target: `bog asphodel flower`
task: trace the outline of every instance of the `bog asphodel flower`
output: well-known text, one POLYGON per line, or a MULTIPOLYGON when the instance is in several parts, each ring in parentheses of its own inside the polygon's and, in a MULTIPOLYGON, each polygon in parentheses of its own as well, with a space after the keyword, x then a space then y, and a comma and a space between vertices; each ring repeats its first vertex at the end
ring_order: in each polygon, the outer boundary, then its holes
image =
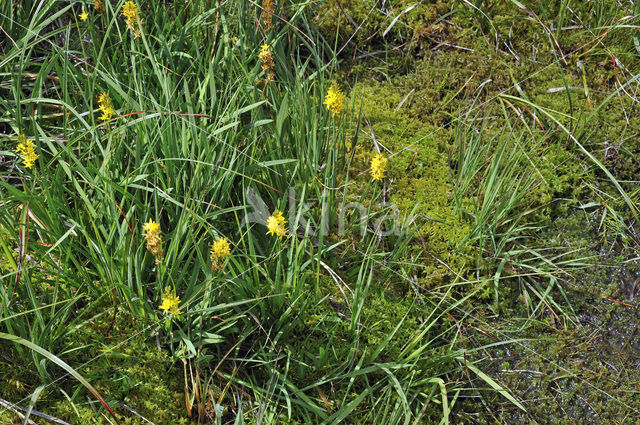
POLYGON ((115 115, 115 111, 112 106, 112 100, 106 92, 104 92, 99 96, 98 101, 99 109, 102 113, 100 120, 106 121, 110 119, 115 115))
POLYGON ((272 17, 275 11, 274 4, 274 0, 263 0, 262 6, 264 10, 262 14, 262 21, 264 25, 264 29, 267 31, 271 30, 273 27, 272 17))
POLYGON ((265 83, 268 83, 273 80, 274 76, 273 67, 274 69, 274 61, 273 54, 271 50, 270 45, 266 44, 261 45, 261 50, 258 56, 262 64, 261 67, 262 71, 266 73, 265 83))
POLYGON ((128 28, 134 33, 134 37, 136 38, 140 36, 140 31, 139 26, 142 22, 139 16, 138 6, 132 1, 127 1, 122 8, 122 15, 125 19, 128 28))
POLYGON ((210 257, 212 265, 213 270, 218 271, 224 269, 224 260, 230 256, 230 245, 226 237, 218 237, 211 246, 210 251, 210 257))
POLYGON ((280 238, 287 235, 288 231, 285 226, 286 225, 286 221, 282 214, 282 211, 276 210, 267 220, 267 226, 268 230, 267 234, 272 234, 277 236, 280 238))
POLYGON ((88 19, 88 13, 87 15, 86 11, 82 11, 81 15, 80 13, 79 16, 80 20, 85 21, 88 19))
POLYGON ((336 81, 333 81, 331 85, 325 98, 324 103, 326 107, 332 114, 332 116, 339 114, 345 109, 345 94, 341 90, 336 81))
POLYGON ((373 181, 377 180, 381 180, 385 177, 385 173, 387 165, 387 159, 381 154, 377 154, 372 160, 370 170, 372 177, 373 181))
POLYGON ((159 307, 159 309, 164 311, 167 314, 171 314, 178 317, 182 313, 179 308, 180 302, 180 297, 175 294, 175 290, 171 287, 167 286, 162 296, 162 302, 159 307))
POLYGON ((155 256, 155 260, 156 264, 160 264, 163 253, 162 244, 162 232, 160 226, 160 224, 155 222, 150 218, 149 221, 143 225, 143 229, 145 233, 146 243, 147 250, 155 256))
POLYGON ((94 0, 94 9, 97 10, 105 10, 105 7, 103 3, 103 0, 94 0))
POLYGON ((261 50, 258 56, 261 61, 263 65, 262 66, 263 71, 265 71, 273 67, 273 57, 270 46, 269 44, 264 44, 261 46, 261 50))
POLYGON ((16 152, 21 155, 23 160, 23 164, 25 168, 32 168, 39 156, 39 155, 35 153, 36 146, 32 140, 26 140, 26 137, 23 135, 18 135, 18 144, 16 148, 16 152))

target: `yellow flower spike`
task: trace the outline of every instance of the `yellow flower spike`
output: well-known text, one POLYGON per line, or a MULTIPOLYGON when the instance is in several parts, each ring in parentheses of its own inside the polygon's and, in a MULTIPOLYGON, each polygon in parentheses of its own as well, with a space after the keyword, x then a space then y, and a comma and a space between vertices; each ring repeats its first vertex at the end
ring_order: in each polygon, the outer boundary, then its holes
POLYGON ((387 165, 387 160, 382 154, 378 154, 371 160, 371 170, 370 170, 372 177, 372 181, 381 180, 385 177, 385 173, 387 165))
POLYGON ((159 264, 161 262, 161 258, 163 254, 162 245, 162 232, 160 226, 160 224, 155 222, 150 218, 149 221, 143 225, 143 229, 145 233, 146 243, 147 250, 151 252, 156 258, 156 264, 159 264))
POLYGON ((258 56, 261 61, 263 65, 262 66, 263 71, 267 71, 269 69, 273 67, 273 56, 270 47, 270 45, 266 44, 261 45, 261 50, 258 56))
POLYGON ((230 256, 230 245, 226 237, 220 237, 215 240, 210 249, 210 257, 212 264, 212 269, 218 271, 224 269, 224 260, 230 256))
POLYGON ((122 7, 122 15, 125 19, 128 28, 134 33, 134 37, 137 38, 140 34, 139 25, 141 25, 142 21, 139 17, 139 13, 137 5, 132 1, 127 1, 122 7))
POLYGON ((99 109, 102 113, 100 119, 104 121, 110 120, 115 114, 115 111, 112 106, 112 100, 105 91, 99 96, 98 101, 99 109))
POLYGON ((86 11, 83 11, 79 16, 80 20, 85 21, 88 19, 88 13, 87 15, 86 11))
POLYGON ((280 238, 287 235, 288 231, 285 226, 286 225, 286 221, 283 216, 281 211, 277 210, 267 219, 267 226, 268 230, 267 234, 272 234, 277 236, 280 238))
POLYGON ((273 28, 272 15, 275 13, 274 0, 263 0, 262 6, 264 10, 262 14, 262 21, 264 25, 265 30, 268 31, 273 28))
POLYGON ((16 152, 23 157, 23 164, 25 168, 32 168, 39 156, 39 155, 35 153, 36 146, 32 140, 26 140, 26 137, 23 135, 18 135, 18 144, 16 148, 16 152))
POLYGON ((341 90, 336 81, 333 81, 331 85, 325 98, 324 103, 326 107, 332 114, 334 116, 341 113, 345 108, 345 94, 341 90))
POLYGON ((175 290, 167 286, 162 296, 162 302, 159 307, 159 309, 164 311, 166 315, 167 314, 178 316, 182 313, 179 308, 180 301, 180 297, 175 294, 175 290))
POLYGON ((270 45, 266 44, 261 45, 261 50, 258 56, 262 64, 261 67, 262 71, 266 73, 267 75, 264 82, 268 83, 273 80, 274 76, 273 67, 274 69, 274 61, 273 54, 271 50, 270 45))

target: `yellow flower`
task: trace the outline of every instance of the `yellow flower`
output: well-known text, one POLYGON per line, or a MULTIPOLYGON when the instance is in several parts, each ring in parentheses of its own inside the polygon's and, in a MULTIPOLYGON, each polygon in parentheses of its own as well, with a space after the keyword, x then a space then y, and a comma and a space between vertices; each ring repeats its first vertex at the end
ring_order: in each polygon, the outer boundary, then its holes
POLYGON ((258 53, 259 58, 263 64, 262 67, 263 70, 270 69, 273 65, 273 58, 272 53, 270 47, 270 45, 266 44, 261 45, 261 50, 259 54, 258 53))
POLYGON ((80 20, 85 21, 88 19, 88 15, 84 10, 79 16, 80 20))
POLYGON ((26 140, 26 137, 23 135, 18 135, 18 144, 16 148, 17 153, 23 156, 23 165, 27 168, 32 168, 39 156, 35 151, 36 146, 32 140, 26 140))
POLYGON ((133 31, 135 39, 140 35, 139 25, 143 23, 142 22, 139 17, 138 8, 136 4, 132 1, 128 1, 123 5, 122 10, 122 14, 129 29, 133 31))
POLYGON ((382 154, 378 154, 371 160, 371 170, 370 170, 372 177, 372 181, 378 180, 382 180, 385 176, 384 174, 386 170, 387 164, 387 160, 382 154))
POLYGON ((332 113, 332 116, 339 114, 345 109, 345 96, 339 87, 336 81, 333 81, 331 85, 325 98, 324 103, 329 111, 332 113))
POLYGON ((258 56, 262 64, 261 68, 267 75, 264 82, 269 83, 274 77, 274 71, 273 73, 274 61, 273 54, 268 44, 264 44, 261 46, 261 50, 258 56))
POLYGON ((143 229, 145 233, 146 242, 147 242, 146 246, 149 251, 156 257, 156 264, 159 264, 161 262, 161 258, 163 254, 162 245, 162 232, 160 226, 160 224, 155 222, 150 218, 149 221, 143 225, 143 229))
POLYGON ((178 316, 182 313, 179 308, 180 301, 180 297, 175 295, 175 290, 167 286, 162 297, 162 302, 159 307, 159 309, 164 311, 167 314, 173 314, 174 316, 178 316))
POLYGON ((268 230, 267 234, 274 234, 280 238, 287 235, 287 230, 285 226, 286 225, 286 221, 283 216, 281 211, 277 210, 267 219, 267 224, 268 230))
POLYGON ((210 249, 210 257, 212 264, 212 268, 215 270, 222 270, 224 266, 224 260, 230 256, 230 245, 226 237, 218 237, 212 245, 210 249))
POLYGON ((115 115, 115 111, 112 106, 112 102, 111 99, 105 91, 98 98, 99 109, 102 113, 100 120, 106 121, 110 119, 115 115))

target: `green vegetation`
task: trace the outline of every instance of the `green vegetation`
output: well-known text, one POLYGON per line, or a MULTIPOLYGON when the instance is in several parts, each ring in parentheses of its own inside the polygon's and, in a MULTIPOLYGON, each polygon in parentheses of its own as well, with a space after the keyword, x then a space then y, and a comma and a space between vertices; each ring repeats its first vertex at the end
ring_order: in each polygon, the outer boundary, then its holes
POLYGON ((626 2, 440 0, 420 3, 325 0, 321 2, 212 2, 28 0, 0 3, 0 307, 0 423, 43 423, 54 418, 70 424, 305 423, 419 424, 424 423, 633 423, 640 417, 636 301, 640 272, 640 153, 637 91, 640 68, 639 6, 626 2))

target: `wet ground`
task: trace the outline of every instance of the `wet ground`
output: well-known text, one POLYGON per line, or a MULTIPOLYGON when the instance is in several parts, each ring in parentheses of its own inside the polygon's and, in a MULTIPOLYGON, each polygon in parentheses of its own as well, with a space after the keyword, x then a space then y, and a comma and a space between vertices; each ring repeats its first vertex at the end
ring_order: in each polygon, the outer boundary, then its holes
POLYGON ((486 317, 478 321, 494 331, 490 338, 477 335, 476 343, 488 344, 503 341, 511 341, 502 346, 481 350, 479 357, 490 360, 484 370, 507 388, 526 406, 528 412, 523 412, 499 396, 488 391, 483 396, 485 405, 469 400, 459 414, 460 421, 467 423, 552 424, 640 424, 640 313, 640 259, 634 252, 633 246, 623 247, 602 243, 591 251, 595 265, 571 272, 559 281, 563 290, 553 290, 554 297, 565 310, 564 315, 552 305, 530 322, 525 310, 518 320, 518 314, 495 317, 486 317))

